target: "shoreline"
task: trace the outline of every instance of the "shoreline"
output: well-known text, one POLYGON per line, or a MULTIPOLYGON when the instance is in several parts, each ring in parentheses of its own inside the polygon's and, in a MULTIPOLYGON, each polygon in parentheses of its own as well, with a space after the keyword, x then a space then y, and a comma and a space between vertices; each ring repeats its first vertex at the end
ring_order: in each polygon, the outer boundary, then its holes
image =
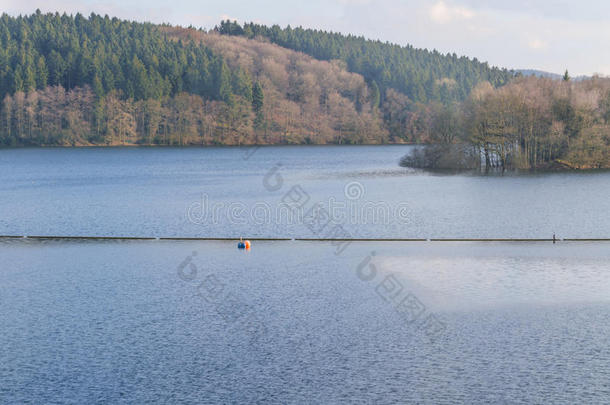
MULTIPOLYGON (((385 143, 335 143, 317 144, 299 143, 253 144, 198 144, 176 145, 146 144, 88 144, 66 145, 21 145, 11 146, 1 145, 0 150, 49 149, 146 149, 196 149, 219 148, 231 148, 248 150, 271 147, 336 147, 415 146, 421 146, 434 145, 427 143, 393 142, 385 143)), ((610 171, 610 167, 581 167, 565 160, 559 159, 552 163, 541 167, 526 169, 506 169, 502 174, 498 168, 491 169, 486 173, 484 169, 435 168, 426 168, 399 164, 399 166, 408 169, 420 170, 433 173, 442 173, 457 174, 464 173, 469 174, 492 175, 531 174, 539 173, 596 172, 610 171)))
POLYGON ((303 143, 255 144, 199 144, 177 145, 143 144, 113 144, 109 145, 95 144, 63 145, 32 145, 0 146, 0 150, 21 149, 55 149, 53 148, 68 149, 107 148, 109 149, 118 148, 252 148, 275 147, 298 147, 302 146, 311 147, 324 147, 339 146, 343 147, 372 146, 411 146, 424 145, 419 143, 395 142, 388 142, 386 143, 342 143, 312 144, 303 143))

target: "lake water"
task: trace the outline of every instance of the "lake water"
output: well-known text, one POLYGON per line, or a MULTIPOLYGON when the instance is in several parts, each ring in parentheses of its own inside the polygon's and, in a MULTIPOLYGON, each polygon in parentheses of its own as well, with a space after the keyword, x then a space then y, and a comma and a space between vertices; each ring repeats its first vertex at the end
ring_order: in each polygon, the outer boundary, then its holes
MULTIPOLYGON (((0 248, 0 403, 544 403, 610 403, 610 244, 582 242, 537 243, 411 242, 255 242, 251 251, 237 251, 234 242, 194 241, 90 241, 1 239, 0 248)), ((376 147, 285 147, 253 149, 32 149, 0 150, 0 234, 33 235, 244 236, 324 236, 336 228, 355 237, 550 237, 609 237, 608 201, 609 173, 565 173, 495 177, 431 174, 398 168, 397 161, 410 147, 376 147), (335 209, 332 221, 310 221, 308 214, 318 202, 335 209), (281 216, 294 213, 295 202, 304 213, 304 219, 281 216), (391 213, 390 221, 366 209, 378 202, 378 214, 391 213)))
POLYGON ((409 170, 398 166, 398 161, 412 146, 301 146, 296 147, 236 148, 214 148, 36 149, 0 150, 0 233, 21 235, 205 236, 294 237, 324 236, 302 223, 297 214, 284 209, 295 193, 303 197, 303 217, 315 204, 322 204, 351 236, 368 237, 436 238, 465 237, 549 238, 554 233, 563 238, 610 238, 610 171, 595 173, 558 173, 504 176, 444 175, 409 170))

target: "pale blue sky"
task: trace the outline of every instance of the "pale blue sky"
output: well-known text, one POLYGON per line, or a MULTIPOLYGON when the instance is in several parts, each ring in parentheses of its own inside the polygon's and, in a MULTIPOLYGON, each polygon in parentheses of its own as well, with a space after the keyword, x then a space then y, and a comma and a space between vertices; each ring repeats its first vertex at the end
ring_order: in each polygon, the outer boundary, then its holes
POLYGON ((312 0, 305 1, 255 0, 246 1, 164 0, 0 0, 0 10, 13 15, 32 12, 36 9, 88 14, 93 11, 123 18, 210 28, 225 18, 273 24, 311 27, 357 34, 376 39, 475 57, 499 66, 511 68, 533 68, 561 73, 566 67, 573 75, 599 73, 610 76, 610 2, 606 0, 542 0, 538 1, 524 0, 312 0))

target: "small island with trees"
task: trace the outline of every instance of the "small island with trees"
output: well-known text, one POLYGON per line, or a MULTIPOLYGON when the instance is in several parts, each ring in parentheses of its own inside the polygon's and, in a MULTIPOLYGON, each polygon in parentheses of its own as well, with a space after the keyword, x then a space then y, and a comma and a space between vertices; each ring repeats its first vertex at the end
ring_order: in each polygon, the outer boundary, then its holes
POLYGON ((430 121, 429 145, 404 158, 400 164, 413 167, 445 169, 498 169, 502 171, 509 169, 589 169, 610 168, 610 79, 596 77, 576 82, 571 82, 567 70, 562 80, 530 77, 514 79, 511 83, 496 89, 486 83, 480 83, 472 92, 468 99, 461 103, 438 107, 430 121))
POLYGON ((593 169, 610 167, 610 79, 601 77, 571 79, 567 71, 562 78, 525 76, 515 71, 497 68, 471 58, 317 30, 224 21, 210 31, 198 29, 134 22, 93 14, 89 16, 37 12, 28 16, 12 17, 4 13, 0 18, 0 146, 236 145, 413 143, 425 145, 403 160, 404 165, 424 168, 473 169, 593 169))

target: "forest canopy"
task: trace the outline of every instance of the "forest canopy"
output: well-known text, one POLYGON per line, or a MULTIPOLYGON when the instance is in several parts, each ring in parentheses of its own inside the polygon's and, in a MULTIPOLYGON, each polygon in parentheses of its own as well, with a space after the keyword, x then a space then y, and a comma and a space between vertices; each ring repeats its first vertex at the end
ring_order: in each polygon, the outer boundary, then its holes
POLYGON ((67 90, 87 85, 91 87, 97 97, 101 97, 113 91, 121 91, 125 97, 137 100, 172 96, 184 91, 214 99, 221 99, 223 95, 218 85, 222 76, 223 60, 203 46, 192 42, 184 43, 169 40, 152 24, 131 22, 92 14, 87 19, 79 13, 72 17, 65 14, 43 14, 38 11, 34 15, 14 18, 4 14, 0 18, 0 98, 20 92, 42 90, 48 86, 61 86, 67 90))

